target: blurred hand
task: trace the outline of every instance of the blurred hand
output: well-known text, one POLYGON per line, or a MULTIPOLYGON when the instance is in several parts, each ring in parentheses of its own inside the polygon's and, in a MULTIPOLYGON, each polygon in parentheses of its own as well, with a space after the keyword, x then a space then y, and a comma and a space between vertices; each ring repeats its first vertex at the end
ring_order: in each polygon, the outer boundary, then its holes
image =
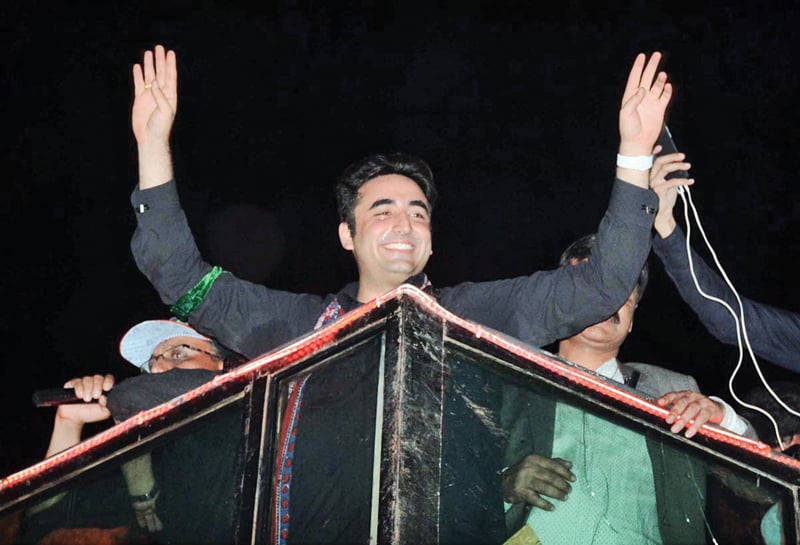
POLYGON ((570 470, 572 466, 572 462, 558 458, 549 458, 532 454, 527 456, 519 463, 505 471, 503 475, 503 485, 505 501, 512 504, 522 502, 549 511, 554 510, 555 506, 541 496, 546 496, 563 501, 566 500, 572 488, 570 483, 575 481, 575 476, 570 470))
MULTIPOLYGON (((649 183, 652 190, 658 195, 659 201, 658 210, 654 222, 654 227, 662 239, 668 237, 676 227, 673 211, 678 195, 678 187, 693 185, 695 180, 691 178, 675 178, 667 180, 666 175, 681 170, 687 171, 691 168, 691 164, 685 161, 685 154, 678 152, 655 157, 653 166, 650 171, 649 183)), ((661 145, 656 145, 653 151, 654 155, 662 150, 661 145)))
POLYGON ((64 384, 64 388, 73 388, 76 396, 83 399, 84 403, 60 405, 56 412, 56 419, 78 424, 82 424, 102 421, 110 417, 110 412, 106 407, 107 400, 105 393, 111 390, 114 385, 114 378, 111 374, 99 375, 79 377, 71 379, 64 384))
POLYGON ((157 491, 153 498, 149 500, 134 502, 132 504, 136 517, 138 525, 151 533, 162 531, 163 525, 156 511, 156 502, 160 493, 157 491))
POLYGON ((629 74, 623 96, 619 115, 620 153, 624 155, 649 155, 662 129, 666 109, 672 96, 672 84, 667 81, 667 73, 657 70, 662 57, 661 52, 654 52, 649 58, 643 53, 638 54, 629 74))
POLYGON ((178 105, 177 83, 177 63, 175 51, 166 51, 162 45, 156 45, 152 51, 145 51, 142 64, 135 64, 133 68, 134 98, 132 109, 132 127, 136 140, 140 145, 151 141, 161 145, 167 145, 178 105))
POLYGON ((669 407, 670 411, 666 418, 666 422, 672 425, 670 429, 673 433, 680 433, 681 430, 686 429, 685 436, 690 438, 694 436, 703 424, 710 422, 718 425, 724 419, 724 406, 699 392, 686 390, 667 393, 657 400, 658 406, 669 407))

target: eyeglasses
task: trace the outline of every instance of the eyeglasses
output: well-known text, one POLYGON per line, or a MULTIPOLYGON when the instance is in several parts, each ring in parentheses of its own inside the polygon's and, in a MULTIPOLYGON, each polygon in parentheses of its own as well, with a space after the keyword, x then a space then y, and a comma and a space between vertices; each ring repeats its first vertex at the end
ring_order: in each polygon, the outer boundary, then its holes
POLYGON ((187 344, 180 344, 166 349, 160 354, 151 356, 146 365, 142 367, 143 371, 149 372, 153 364, 161 359, 176 366, 200 353, 207 355, 217 360, 223 358, 219 355, 187 344))

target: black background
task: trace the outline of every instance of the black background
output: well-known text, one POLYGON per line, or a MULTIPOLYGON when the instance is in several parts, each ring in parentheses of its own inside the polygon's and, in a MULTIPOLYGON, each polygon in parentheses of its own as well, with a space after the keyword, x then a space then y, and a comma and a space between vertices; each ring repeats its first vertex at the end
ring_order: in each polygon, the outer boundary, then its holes
MULTIPOLYGON (((692 192, 705 232, 731 280, 743 295, 794 310, 800 309, 795 279, 800 213, 797 197, 798 54, 794 36, 800 13, 793 5, 752 1, 727 4, 644 1, 613 3, 566 1, 548 3, 468 0, 433 2, 204 2, 6 2, 0 9, 2 22, 3 196, 2 336, 3 382, 0 476, 40 460, 46 449, 55 409, 34 409, 30 401, 33 390, 56 386, 75 376, 109 371, 121 379, 135 372, 116 352, 119 337, 137 321, 169 314, 134 263, 128 247, 135 220, 127 198, 136 182, 135 146, 130 129, 131 69, 156 42, 177 50, 179 67, 179 109, 173 136, 173 152, 182 200, 205 257, 240 276, 286 290, 328 293, 356 276, 351 256, 338 245, 332 187, 335 176, 351 161, 375 150, 401 149, 423 156, 433 167, 442 196, 434 218, 434 254, 427 270, 435 285, 515 276, 554 266, 561 249, 578 236, 595 230, 608 201, 618 141, 617 114, 626 76, 636 53, 660 50, 676 91, 667 119, 679 147, 688 154, 696 182, 692 192)), ((644 361, 694 375, 705 393, 731 399, 727 384, 738 358, 737 350, 714 342, 683 303, 655 259, 651 283, 622 354, 624 360, 644 361)), ((746 357, 733 387, 740 396, 755 383, 753 367, 746 357)), ((787 373, 762 361, 767 379, 781 378, 787 373)), ((694 247, 703 247, 695 227, 694 247)))

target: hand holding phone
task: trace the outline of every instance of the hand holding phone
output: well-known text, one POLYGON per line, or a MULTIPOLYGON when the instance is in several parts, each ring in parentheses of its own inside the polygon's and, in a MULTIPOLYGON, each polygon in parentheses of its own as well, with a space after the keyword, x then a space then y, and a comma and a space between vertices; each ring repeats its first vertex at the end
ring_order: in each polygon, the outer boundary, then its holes
MULTIPOLYGON (((657 154, 659 156, 678 152, 678 151, 668 126, 665 124, 662 130, 657 143, 662 147, 661 151, 657 154)), ((684 170, 679 170, 666 175, 665 179, 669 180, 675 178, 689 178, 688 172, 684 170)))

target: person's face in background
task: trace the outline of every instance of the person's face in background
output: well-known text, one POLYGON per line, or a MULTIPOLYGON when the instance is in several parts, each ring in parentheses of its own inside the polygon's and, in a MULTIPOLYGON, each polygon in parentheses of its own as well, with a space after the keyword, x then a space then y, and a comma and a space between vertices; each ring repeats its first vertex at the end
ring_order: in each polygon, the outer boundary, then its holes
MULTIPOLYGON (((618 350, 632 330, 635 311, 637 307, 639 298, 639 291, 637 286, 624 303, 613 315, 602 321, 587 327, 571 339, 604 351, 618 350)), ((570 265, 575 266, 582 262, 588 261, 588 258, 582 259, 572 258, 570 265)))
MULTIPOLYGON (((788 456, 792 457, 796 459, 800 459, 800 434, 796 434, 788 436, 782 437, 782 441, 783 445, 782 453, 788 456)), ((774 445, 774 446, 780 450, 780 445, 774 445)))
POLYGON ((574 337, 587 344, 592 345, 604 350, 609 350, 618 349, 624 342, 628 335, 632 331, 633 323, 633 319, 638 299, 636 289, 621 307, 611 316, 605 320, 592 325, 583 330, 574 337))

